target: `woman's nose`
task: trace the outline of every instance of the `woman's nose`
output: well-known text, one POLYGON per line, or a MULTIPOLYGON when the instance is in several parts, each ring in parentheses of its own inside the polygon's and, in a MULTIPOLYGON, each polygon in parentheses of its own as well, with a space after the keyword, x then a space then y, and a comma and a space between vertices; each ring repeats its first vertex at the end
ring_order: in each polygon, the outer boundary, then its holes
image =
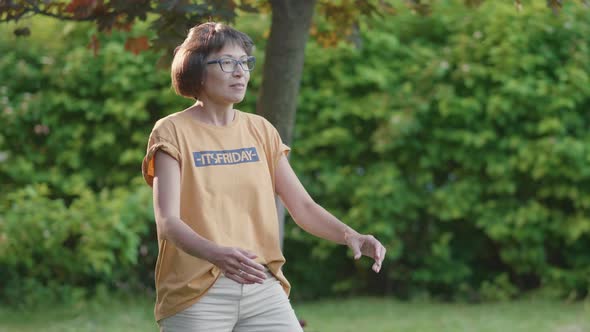
POLYGON ((234 71, 232 73, 233 77, 234 76, 240 77, 244 75, 244 71, 240 64, 236 64, 234 71))

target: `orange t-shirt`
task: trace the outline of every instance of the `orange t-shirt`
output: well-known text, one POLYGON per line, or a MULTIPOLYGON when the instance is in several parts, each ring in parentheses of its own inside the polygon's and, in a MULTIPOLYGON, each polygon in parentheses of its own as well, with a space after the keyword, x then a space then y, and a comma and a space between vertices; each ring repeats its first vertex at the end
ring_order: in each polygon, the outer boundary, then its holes
MULTIPOLYGON (((258 263, 265 264, 281 283, 286 293, 291 289, 280 268, 286 262, 280 248, 278 221, 275 202, 275 168, 281 155, 289 153, 290 148, 283 144, 277 131, 267 120, 260 116, 236 111, 234 119, 228 126, 214 126, 199 121, 185 110, 168 116, 158 121, 150 134, 147 152, 142 164, 142 173, 147 183, 151 186, 155 173, 154 155, 159 148, 174 158, 179 162, 181 174, 180 218, 198 234, 219 245, 237 247, 256 253, 258 263)), ((212 285, 220 274, 220 270, 210 262, 192 256, 179 249, 171 242, 158 239, 159 251, 155 269, 156 294, 155 317, 159 320, 175 314, 194 304, 212 285)))

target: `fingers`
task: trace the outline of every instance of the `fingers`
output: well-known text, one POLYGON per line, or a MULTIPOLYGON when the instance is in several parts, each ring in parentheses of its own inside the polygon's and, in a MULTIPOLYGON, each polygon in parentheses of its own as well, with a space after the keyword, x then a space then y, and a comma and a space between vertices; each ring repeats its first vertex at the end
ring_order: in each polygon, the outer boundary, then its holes
POLYGON ((381 246, 380 263, 382 263, 385 257, 387 251, 385 247, 382 244, 381 246))
POLYGON ((374 244, 373 250, 374 252, 374 257, 376 261, 380 261, 381 247, 381 245, 375 238, 373 242, 377 242, 375 243, 374 244))
POLYGON ((353 252, 353 256, 355 260, 361 259, 362 255, 359 241, 355 239, 349 242, 348 245, 351 249, 353 252))
POLYGON ((243 259, 239 259, 240 266, 237 267, 239 271, 241 277, 244 278, 244 273, 247 279, 253 278, 257 282, 262 283, 266 278, 265 270, 266 270, 264 266, 252 260, 258 256, 249 252, 245 250, 239 250, 244 255, 243 259))
POLYGON ((254 259, 258 257, 257 255, 253 253, 243 249, 237 248, 237 250, 245 256, 251 259, 254 259))
POLYGON ((372 266, 373 271, 377 273, 380 271, 385 255, 386 251, 385 247, 372 235, 362 235, 362 238, 357 241, 351 241, 349 245, 353 251, 355 259, 359 259, 363 254, 366 256, 373 258, 375 262, 372 266))
POLYGON ((375 247, 376 253, 375 258, 375 262, 373 265, 372 269, 378 274, 380 270, 386 253, 386 248, 380 243, 377 244, 379 245, 375 247))
POLYGON ((372 269, 375 273, 379 273, 380 269, 381 266, 377 263, 374 263, 372 267, 372 269))
POLYGON ((263 283, 266 278, 265 270, 266 270, 264 266, 254 261, 257 256, 249 251, 237 248, 234 248, 232 253, 233 259, 228 260, 224 274, 227 277, 237 282, 242 284, 263 283))
POLYGON ((241 284, 251 284, 255 283, 255 282, 241 276, 245 274, 238 272, 239 273, 234 273, 226 272, 223 274, 228 278, 237 282, 241 284))
MULTIPOLYGON (((239 270, 238 273, 242 278, 252 279, 256 282, 261 283, 266 279, 266 275, 265 272, 253 267, 242 263, 242 265, 239 270)), ((253 262, 256 264, 258 263, 253 262)))
POLYGON ((255 283, 262 284, 266 278, 266 275, 263 274, 263 278, 257 274, 252 274, 254 273, 247 272, 244 270, 234 270, 232 271, 227 271, 223 274, 227 277, 233 280, 242 284, 251 284, 255 283))
POLYGON ((266 278, 265 274, 264 277, 260 277, 258 274, 254 274, 247 272, 244 270, 234 270, 232 271, 228 271, 224 272, 224 275, 229 278, 241 284, 251 284, 255 283, 262 284, 266 278))
POLYGON ((238 249, 239 251, 246 259, 240 260, 240 264, 241 263, 250 267, 256 269, 260 271, 265 271, 265 267, 262 265, 254 261, 255 258, 257 258, 257 255, 248 251, 242 249, 238 249))
POLYGON ((383 260, 385 255, 386 250, 384 246, 376 239, 372 237, 373 253, 373 257, 380 265, 383 260))
POLYGON ((354 259, 356 260, 360 259, 362 255, 360 249, 358 247, 354 247, 353 250, 354 255, 354 259))

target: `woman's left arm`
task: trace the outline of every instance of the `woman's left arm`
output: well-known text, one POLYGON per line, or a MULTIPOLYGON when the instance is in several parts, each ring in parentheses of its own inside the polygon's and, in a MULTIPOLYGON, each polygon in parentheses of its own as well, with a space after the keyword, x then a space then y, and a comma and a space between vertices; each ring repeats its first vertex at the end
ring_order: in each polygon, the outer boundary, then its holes
POLYGON ((341 244, 346 244, 353 252, 355 259, 359 259, 362 255, 372 258, 375 262, 372 267, 375 272, 379 272, 383 260, 386 252, 385 247, 375 238, 371 235, 366 235, 360 234, 339 220, 314 201, 305 189, 294 172, 286 157, 282 156, 279 161, 275 171, 276 191, 279 196, 287 208, 297 225, 312 235, 341 244))

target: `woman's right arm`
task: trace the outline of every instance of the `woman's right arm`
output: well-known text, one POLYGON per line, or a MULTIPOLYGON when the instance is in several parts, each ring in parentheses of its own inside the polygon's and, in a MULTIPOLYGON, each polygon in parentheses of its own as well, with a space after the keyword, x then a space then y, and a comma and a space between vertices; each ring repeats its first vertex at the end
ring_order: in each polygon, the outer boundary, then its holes
POLYGON ((155 216, 158 227, 160 239, 169 241, 188 254, 208 261, 216 265, 229 278, 240 283, 261 283, 265 278, 264 267, 253 260, 257 256, 247 251, 239 248, 223 247, 201 236, 180 219, 180 167, 178 161, 160 150, 155 153, 155 175, 153 181, 153 199, 155 216))

